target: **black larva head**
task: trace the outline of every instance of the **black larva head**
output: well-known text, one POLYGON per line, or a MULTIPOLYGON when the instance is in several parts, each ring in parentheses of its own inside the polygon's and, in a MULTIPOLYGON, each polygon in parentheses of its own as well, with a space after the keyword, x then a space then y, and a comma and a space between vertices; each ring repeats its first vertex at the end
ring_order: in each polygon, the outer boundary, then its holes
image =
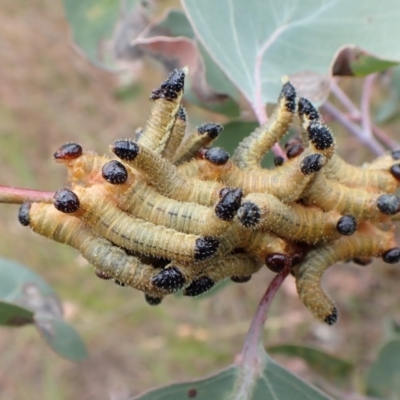
POLYGON ((307 129, 308 133, 308 137, 311 142, 317 150, 325 150, 331 147, 334 143, 334 139, 332 134, 329 128, 325 125, 318 122, 311 122, 307 129))
POLYGON ((320 115, 318 111, 308 99, 302 97, 299 99, 298 106, 298 112, 300 116, 305 116, 311 121, 316 121, 321 119, 320 115))
POLYGON ((357 222, 355 218, 351 215, 343 215, 339 220, 336 226, 337 231, 342 235, 349 236, 356 232, 357 226, 357 222))
POLYGON ((132 141, 127 139, 123 140, 122 139, 114 142, 114 143, 111 147, 111 151, 115 154, 122 160, 131 161, 135 159, 139 152, 139 148, 138 144, 132 141))
POLYGON ((400 180, 400 164, 394 164, 390 169, 390 171, 392 175, 395 179, 400 180))
POLYGON ((223 131, 223 126, 219 124, 213 123, 205 123, 198 127, 197 131, 199 135, 202 135, 206 134, 209 138, 213 139, 217 138, 219 134, 223 131))
POLYGON ((75 159, 81 156, 83 151, 81 146, 79 144, 75 143, 67 143, 60 147, 54 154, 54 158, 57 160, 68 160, 75 159))
POLYGON ((242 204, 237 213, 238 219, 241 224, 247 228, 256 226, 260 221, 261 216, 261 212, 259 206, 254 203, 250 201, 247 201, 242 204))
POLYGON ((145 293, 144 296, 146 301, 149 305, 154 306, 158 305, 162 302, 163 298, 162 297, 158 297, 152 296, 148 294, 145 293))
POLYGON ((128 173, 124 165, 120 162, 116 160, 112 160, 108 162, 102 167, 102 175, 104 179, 108 182, 112 184, 120 184, 125 183, 128 177, 128 173))
POLYGON ((105 272, 99 269, 95 269, 95 272, 96 276, 100 278, 100 279, 107 280, 113 279, 114 278, 105 272))
POLYGON ((392 264, 394 263, 398 263, 400 260, 400 248, 392 248, 384 253, 382 257, 384 262, 392 264))
POLYGON ((153 277, 152 276, 151 283, 160 289, 164 290, 169 293, 174 292, 180 290, 184 286, 185 282, 185 278, 181 271, 177 267, 171 266, 166 268, 153 277))
POLYGON ((389 215, 393 215, 399 212, 400 210, 400 198, 397 196, 393 194, 384 194, 380 196, 379 196, 377 200, 377 206, 380 211, 384 214, 389 215))
POLYGON ((224 150, 224 149, 218 147, 207 149, 204 155, 204 158, 208 160, 210 162, 216 165, 223 165, 227 163, 230 157, 229 153, 224 150))
POLYGON ((280 156, 275 156, 274 159, 274 165, 277 167, 283 165, 284 161, 284 158, 280 156))
POLYGON ((338 311, 336 307, 334 307, 331 312, 331 314, 324 318, 324 322, 328 324, 328 325, 332 325, 336 323, 338 319, 338 311))
POLYGON ((236 213, 241 205, 241 200, 243 196, 243 192, 242 189, 239 188, 235 189, 229 189, 229 191, 225 192, 222 198, 217 204, 215 208, 215 212, 218 218, 225 221, 229 221, 233 219, 236 213))
POLYGON ((265 259, 265 263, 268 268, 272 271, 276 273, 278 273, 282 271, 285 267, 290 266, 291 266, 292 262, 291 258, 288 256, 284 254, 278 253, 274 253, 276 254, 271 254, 266 257, 265 259))
POLYGON ((246 276, 231 276, 230 278, 233 282, 238 283, 245 283, 251 280, 252 276, 250 275, 246 276))
POLYGON ((400 160, 400 149, 396 149, 398 150, 393 150, 391 153, 393 161, 394 160, 400 160))
POLYGON ((177 116, 178 119, 183 121, 186 122, 187 120, 187 113, 184 107, 182 106, 180 106, 178 111, 177 116))
POLYGON ((304 175, 308 175, 317 172, 324 166, 326 162, 326 158, 323 155, 319 154, 312 154, 310 155, 305 157, 302 161, 300 165, 300 169, 301 171, 304 175))
POLYGON ((195 261, 199 261, 208 259, 214 256, 219 246, 219 241, 216 239, 212 237, 202 237, 198 239, 197 238, 195 247, 194 256, 195 261))
POLYGON ((191 284, 187 287, 185 288, 183 292, 184 296, 188 296, 192 297, 197 296, 206 292, 210 290, 215 284, 215 283, 212 279, 207 276, 203 276, 201 277, 193 280, 191 284))
POLYGON ((32 203, 28 202, 21 204, 18 214, 18 219, 22 226, 29 226, 30 222, 30 211, 32 203))
POLYGON ((57 191, 54 196, 54 200, 53 204, 56 209, 64 213, 72 213, 78 210, 80 206, 80 202, 78 197, 71 189, 64 188, 57 191))
POLYGON ((152 96, 151 94, 150 100, 156 100, 160 98, 164 98, 165 100, 172 101, 176 99, 181 91, 183 91, 184 86, 185 74, 183 69, 175 69, 170 75, 160 86, 160 87, 152 91, 152 96))
POLYGON ((288 82, 283 85, 280 96, 284 98, 285 100, 285 106, 286 110, 292 113, 296 112, 296 91, 293 85, 289 82, 288 82))

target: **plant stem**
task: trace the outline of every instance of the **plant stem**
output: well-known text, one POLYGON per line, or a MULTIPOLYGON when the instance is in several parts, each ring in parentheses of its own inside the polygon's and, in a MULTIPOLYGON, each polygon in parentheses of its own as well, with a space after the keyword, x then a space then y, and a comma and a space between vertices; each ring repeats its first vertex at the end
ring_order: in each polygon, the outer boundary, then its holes
POLYGON ((4 186, 0 186, 0 203, 21 204, 25 202, 38 202, 53 203, 54 192, 49 192, 27 189, 11 187, 4 186))
POLYGON ((290 272, 290 268, 286 267, 283 271, 275 276, 268 287, 259 304, 245 339, 244 345, 241 353, 238 359, 237 364, 249 367, 253 366, 257 369, 261 362, 260 358, 261 356, 258 350, 262 343, 265 321, 266 321, 268 312, 273 299, 284 280, 290 272))

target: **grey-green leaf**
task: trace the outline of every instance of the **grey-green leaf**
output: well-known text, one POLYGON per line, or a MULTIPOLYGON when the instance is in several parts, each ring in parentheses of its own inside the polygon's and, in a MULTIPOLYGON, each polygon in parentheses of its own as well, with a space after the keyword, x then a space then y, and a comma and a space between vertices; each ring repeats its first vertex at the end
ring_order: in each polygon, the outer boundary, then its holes
POLYGON ((312 0, 268 0, 253 2, 246 0, 181 0, 196 34, 212 57, 252 104, 263 104, 267 102, 276 102, 281 85, 281 76, 309 72, 324 75, 328 74, 335 56, 340 49, 346 46, 357 46, 378 58, 393 61, 400 61, 400 47, 397 40, 400 35, 400 8, 397 0, 388 0, 383 3, 377 0, 332 0, 328 1, 312 0))
POLYGON ((383 398, 386 400, 400 400, 400 339, 393 339, 385 344, 381 350, 376 361, 371 368, 366 381, 367 387, 367 395, 383 398))
POLYGON ((337 381, 335 382, 345 383, 350 381, 354 367, 352 363, 332 355, 313 347, 287 344, 288 345, 279 345, 267 348, 270 354, 281 354, 293 357, 301 357, 310 367, 312 369, 330 382, 337 381))
POLYGON ((27 309, 14 304, 8 303, 0 300, 0 325, 11 326, 15 327, 16 326, 21 326, 33 323, 33 312, 27 309))
POLYGON ((246 366, 232 366, 212 376, 201 380, 171 385, 158 389, 149 392, 136 398, 138 400, 186 400, 192 398, 196 400, 284 400, 292 399, 301 400, 325 400, 332 399, 314 387, 309 385, 294 375, 282 368, 264 353, 260 367, 260 371, 259 376, 255 378, 246 376, 246 366))
POLYGON ((87 351, 84 342, 72 326, 62 319, 54 318, 50 316, 42 315, 37 315, 35 318, 36 326, 50 347, 58 354, 63 357, 72 361, 81 361, 87 357, 87 351))

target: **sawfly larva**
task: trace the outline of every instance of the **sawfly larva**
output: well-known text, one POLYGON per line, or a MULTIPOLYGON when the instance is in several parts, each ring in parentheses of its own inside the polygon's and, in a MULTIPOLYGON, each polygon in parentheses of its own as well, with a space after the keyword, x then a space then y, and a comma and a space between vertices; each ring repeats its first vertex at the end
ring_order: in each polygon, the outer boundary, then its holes
POLYGON ((187 124, 187 114, 185 108, 182 106, 180 106, 177 115, 176 120, 174 126, 172 130, 171 137, 162 153, 163 158, 171 161, 173 158, 185 135, 187 124))
POLYGON ((321 286, 321 280, 324 273, 330 266, 340 261, 360 257, 375 257, 382 256, 384 261, 390 263, 395 263, 400 261, 400 248, 395 247, 394 235, 392 231, 386 232, 380 230, 368 222, 363 222, 357 232, 351 237, 341 238, 330 244, 323 246, 317 247, 308 252, 303 261, 296 269, 296 284, 300 299, 316 318, 330 325, 334 324, 337 320, 338 316, 337 308, 330 298, 326 295, 321 286))

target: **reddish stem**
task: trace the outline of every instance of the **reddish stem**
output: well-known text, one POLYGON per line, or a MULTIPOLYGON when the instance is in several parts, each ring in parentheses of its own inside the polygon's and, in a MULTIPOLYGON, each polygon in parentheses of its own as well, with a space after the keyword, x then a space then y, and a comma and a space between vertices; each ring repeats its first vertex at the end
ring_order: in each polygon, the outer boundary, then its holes
POLYGON ((252 366, 257 367, 261 364, 259 346, 262 346, 262 339, 265 323, 269 309, 271 305, 272 301, 281 285, 290 272, 290 267, 286 267, 283 271, 275 276, 268 287, 259 304, 249 329, 239 359, 238 357, 237 365, 244 365, 247 367, 252 366))
POLYGON ((11 187, 4 186, 0 186, 0 203, 21 204, 25 202, 38 202, 53 203, 54 192, 49 192, 27 189, 11 187))

